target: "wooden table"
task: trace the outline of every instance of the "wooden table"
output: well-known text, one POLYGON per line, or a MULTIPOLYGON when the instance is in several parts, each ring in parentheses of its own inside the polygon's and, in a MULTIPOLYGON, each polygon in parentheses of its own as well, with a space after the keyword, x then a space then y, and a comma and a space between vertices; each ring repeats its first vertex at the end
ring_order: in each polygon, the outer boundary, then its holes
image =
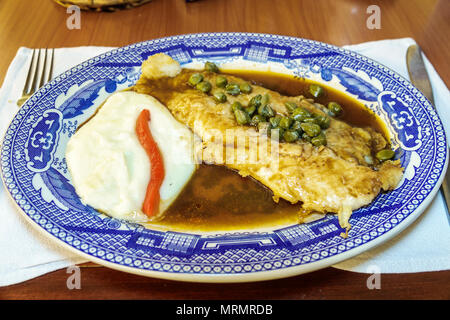
MULTIPOLYGON (((107 46, 119 46, 160 37, 186 33, 235 31, 269 33, 302 37, 338 45, 343 45, 390 38, 412 37, 417 41, 448 86, 450 82, 450 42, 447 37, 450 30, 450 0, 395 0, 389 1, 369 0, 292 0, 288 1, 252 0, 205 0, 187 4, 182 0, 157 0, 138 8, 112 13, 81 12, 81 30, 70 30, 65 26, 68 15, 65 9, 50 1, 20 0, 0 0, 0 82, 2 82, 9 64, 20 46, 33 47, 64 47, 88 45, 107 46), (367 6, 377 4, 381 10, 381 29, 369 30, 366 26, 367 6)), ((257 283, 216 285, 184 283, 141 277, 112 270, 102 267, 86 267, 81 270, 81 290, 68 290, 66 286, 68 275, 65 270, 57 271, 20 284, 0 288, 0 299, 374 299, 450 299, 450 271, 408 274, 387 274, 381 276, 381 290, 369 290, 366 285, 368 275, 348 272, 330 268, 291 278, 257 283)))

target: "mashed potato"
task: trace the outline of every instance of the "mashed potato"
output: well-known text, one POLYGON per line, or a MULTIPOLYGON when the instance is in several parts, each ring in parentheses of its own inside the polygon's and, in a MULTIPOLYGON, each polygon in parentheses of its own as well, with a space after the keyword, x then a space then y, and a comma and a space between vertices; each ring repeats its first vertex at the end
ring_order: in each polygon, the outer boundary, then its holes
POLYGON ((193 134, 186 126, 176 121, 168 110, 159 102, 150 96, 133 92, 121 92, 113 95, 109 98, 94 117, 86 123, 72 136, 67 145, 66 154, 66 159, 76 192, 84 203, 115 218, 137 221, 145 221, 149 219, 141 210, 150 176, 150 162, 144 149, 140 144, 135 132, 136 121, 140 113, 144 108, 149 110, 151 118, 149 124, 151 132, 164 160, 165 176, 160 192, 161 199, 159 209, 160 215, 169 206, 183 188, 195 170, 195 164, 193 150, 193 134))

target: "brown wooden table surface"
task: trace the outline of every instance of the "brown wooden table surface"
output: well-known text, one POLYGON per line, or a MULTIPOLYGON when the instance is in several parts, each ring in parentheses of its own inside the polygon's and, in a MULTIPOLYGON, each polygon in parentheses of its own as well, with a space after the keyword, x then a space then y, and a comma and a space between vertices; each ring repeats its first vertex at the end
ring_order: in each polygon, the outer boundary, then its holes
MULTIPOLYGON (((301 37, 325 42, 340 46, 375 40, 406 37, 411 37, 416 40, 448 86, 450 82, 450 43, 448 35, 450 31, 450 1, 446 0, 285 0, 274 1, 266 0, 203 0, 189 4, 182 0, 157 0, 137 8, 111 13, 81 12, 81 30, 70 30, 65 26, 68 15, 65 9, 49 0, 0 0, 0 83, 2 83, 8 67, 19 47, 67 47, 87 45, 108 46, 121 46, 140 41, 178 34, 202 32, 222 32, 229 31, 269 33, 301 37), (369 30, 366 26, 367 6, 377 4, 381 10, 381 29, 369 30)), ((404 274, 382 274, 381 279, 381 289, 369 290, 366 285, 368 275, 348 272, 330 268, 286 279, 244 284, 194 284, 140 277, 101 267, 83 267, 81 271, 81 289, 69 290, 65 284, 69 275, 63 269, 16 285, 0 288, 0 299, 450 299, 450 271, 404 274)))

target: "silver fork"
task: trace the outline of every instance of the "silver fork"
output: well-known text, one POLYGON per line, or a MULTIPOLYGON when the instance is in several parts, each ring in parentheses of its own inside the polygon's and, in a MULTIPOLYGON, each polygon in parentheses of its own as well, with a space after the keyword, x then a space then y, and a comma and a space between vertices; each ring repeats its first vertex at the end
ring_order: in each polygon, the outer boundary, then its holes
POLYGON ((54 55, 54 49, 48 50, 49 49, 44 49, 43 59, 41 59, 41 49, 34 49, 33 51, 31 60, 27 76, 23 90, 21 98, 17 99, 17 104, 19 107, 35 92, 46 83, 51 80, 52 76, 53 69, 54 55))

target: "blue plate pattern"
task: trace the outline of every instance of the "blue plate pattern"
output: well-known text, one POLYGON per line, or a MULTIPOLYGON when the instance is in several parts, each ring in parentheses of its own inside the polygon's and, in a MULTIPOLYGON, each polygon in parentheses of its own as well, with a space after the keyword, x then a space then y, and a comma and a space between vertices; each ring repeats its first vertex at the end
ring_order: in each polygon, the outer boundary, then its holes
POLYGON ((276 35, 235 33, 183 35, 144 42, 117 49, 91 59, 63 73, 42 88, 28 100, 13 119, 5 135, 1 150, 1 170, 3 181, 13 200, 28 218, 46 233, 94 261, 125 271, 166 278, 201 281, 241 281, 267 279, 306 272, 338 262, 380 243, 404 228, 422 212, 437 190, 448 160, 446 139, 442 123, 431 105, 422 94, 407 81, 389 69, 367 58, 347 50, 314 41, 276 35), (341 230, 336 216, 328 216, 318 221, 270 230, 208 234, 194 234, 146 229, 140 225, 114 219, 97 212, 80 201, 71 183, 64 156, 66 142, 75 131, 78 125, 90 117, 101 102, 114 92, 132 86, 139 77, 141 64, 148 56, 160 52, 165 52, 184 65, 212 60, 220 64, 235 61, 277 65, 294 76, 311 78, 342 90, 358 99, 386 121, 392 136, 392 143, 405 170, 404 178, 398 188, 388 193, 380 194, 371 205, 357 210, 350 220, 352 227, 347 238, 340 237, 341 230))

